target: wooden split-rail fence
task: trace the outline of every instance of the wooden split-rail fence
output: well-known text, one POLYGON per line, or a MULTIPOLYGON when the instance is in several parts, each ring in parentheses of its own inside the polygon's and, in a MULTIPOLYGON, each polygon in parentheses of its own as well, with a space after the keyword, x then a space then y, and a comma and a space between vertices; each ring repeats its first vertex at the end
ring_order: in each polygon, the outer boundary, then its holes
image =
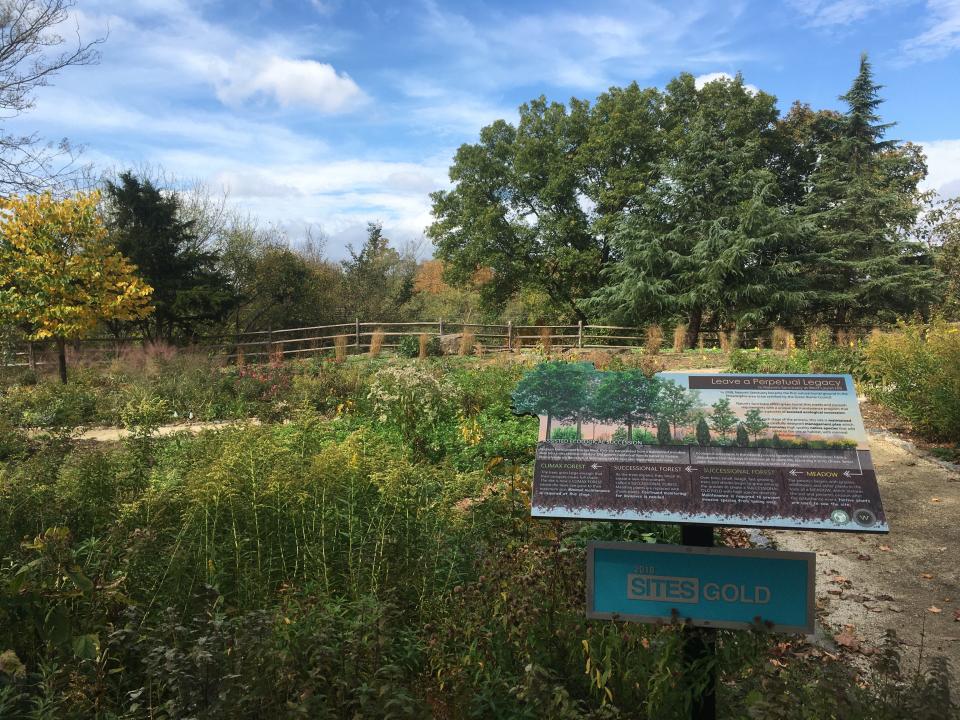
MULTIPOLYGON (((396 351, 404 337, 437 337, 448 351, 457 352, 465 334, 471 347, 480 347, 485 352, 507 352, 540 345, 555 351, 578 349, 615 350, 644 347, 650 342, 645 328, 578 323, 561 325, 501 324, 476 323, 444 320, 411 322, 361 322, 358 318, 354 322, 273 330, 262 330, 193 337, 186 345, 190 350, 219 355, 232 362, 240 357, 255 362, 273 358, 286 358, 334 353, 338 341, 351 354, 369 352, 372 347, 396 351)), ((124 350, 144 344, 143 337, 99 337, 79 340, 70 344, 71 354, 86 361, 108 361, 123 355, 124 350)), ((51 343, 22 343, 0 354, 0 364, 8 366, 44 365, 54 361, 51 343)), ((772 328, 761 328, 739 333, 739 344, 743 347, 756 347, 759 341, 769 347, 772 328)), ((721 333, 715 330, 703 330, 699 335, 699 347, 714 348, 721 346, 721 333)), ((663 351, 669 351, 673 345, 672 336, 664 336, 663 351)), ((851 334, 865 334, 870 328, 850 327, 851 334)))

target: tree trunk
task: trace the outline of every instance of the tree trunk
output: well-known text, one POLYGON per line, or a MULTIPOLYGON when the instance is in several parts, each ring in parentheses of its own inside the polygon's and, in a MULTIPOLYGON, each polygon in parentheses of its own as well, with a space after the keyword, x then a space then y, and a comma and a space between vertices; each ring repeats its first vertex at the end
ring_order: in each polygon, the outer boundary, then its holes
POLYGON ((547 415, 546 430, 546 436, 545 440, 550 442, 551 436, 551 430, 552 418, 550 413, 548 411, 547 415))
POLYGON ((576 424, 577 432, 577 440, 582 440, 582 419, 578 414, 577 419, 577 426, 576 424))
POLYGON ((36 355, 34 343, 30 341, 27 346, 28 358, 28 364, 31 371, 36 371, 36 355))
POLYGON ((696 307, 690 311, 687 327, 685 340, 687 347, 692 349, 696 347, 699 334, 702 322, 702 308, 696 307))
POLYGON ((628 415, 626 419, 627 433, 627 438, 628 442, 633 442, 632 432, 633 434, 632 421, 632 416, 628 415))
POLYGON ((67 384, 67 372, 65 348, 65 338, 57 338, 56 342, 58 357, 59 378, 62 384, 67 384))

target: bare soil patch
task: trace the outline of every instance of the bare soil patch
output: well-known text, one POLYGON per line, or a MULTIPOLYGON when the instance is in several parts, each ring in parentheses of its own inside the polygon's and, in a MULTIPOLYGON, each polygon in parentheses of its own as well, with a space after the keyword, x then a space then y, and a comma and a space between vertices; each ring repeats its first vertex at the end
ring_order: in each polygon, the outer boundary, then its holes
POLYGON ((923 657, 946 656, 955 672, 960 670, 960 474, 906 443, 872 430, 871 448, 886 515, 891 529, 887 536, 831 532, 763 531, 780 549, 817 552, 817 575, 816 592, 819 616, 828 635, 835 636, 845 631, 859 642, 860 652, 868 652, 880 645, 886 630, 894 630, 902 642, 907 663, 917 663, 922 647, 923 657))

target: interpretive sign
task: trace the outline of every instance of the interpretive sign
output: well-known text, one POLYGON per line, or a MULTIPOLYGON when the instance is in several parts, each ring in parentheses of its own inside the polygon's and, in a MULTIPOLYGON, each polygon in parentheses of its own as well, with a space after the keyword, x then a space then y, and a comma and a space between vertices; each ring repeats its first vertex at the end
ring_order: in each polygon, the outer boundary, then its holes
POLYGON ((624 520, 887 533, 888 529, 852 378, 848 375, 757 375, 662 373, 648 379, 639 370, 597 371, 589 363, 543 363, 524 375, 514 394, 514 410, 540 416, 540 431, 533 482, 532 513, 535 517, 624 520))
POLYGON ((609 542, 588 543, 587 554, 587 616, 591 618, 627 620, 648 623, 685 622, 693 625, 713 628, 744 629, 761 625, 775 631, 812 633, 814 629, 814 553, 804 553, 609 542))

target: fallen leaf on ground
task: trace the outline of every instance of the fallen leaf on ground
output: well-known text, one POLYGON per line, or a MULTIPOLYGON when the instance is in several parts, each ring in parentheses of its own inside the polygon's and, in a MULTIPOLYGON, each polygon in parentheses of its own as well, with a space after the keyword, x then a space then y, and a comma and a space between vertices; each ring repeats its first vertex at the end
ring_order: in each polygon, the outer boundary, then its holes
POLYGON ((879 549, 884 552, 888 552, 891 550, 890 546, 885 545, 881 545, 880 544, 879 549))
POLYGON ((954 610, 954 621, 956 622, 960 622, 960 610, 954 610))
POLYGON ((931 503, 938 503, 942 502, 940 498, 938 497, 934 497, 932 498, 931 499, 931 503))
POLYGON ((839 596, 842 595, 843 591, 842 589, 829 589, 827 590, 828 594, 835 595, 839 596))
POLYGON ((857 556, 858 561, 859 560, 864 561, 868 561, 872 559, 870 555, 862 553, 857 556))
POLYGON ((924 573, 920 575, 921 578, 926 579, 933 579, 933 575, 929 573, 924 573))
POLYGON ((841 632, 835 635, 834 639, 837 644, 850 650, 856 652, 860 647, 860 642, 853 633, 852 629, 848 626, 841 632))
POLYGON ((887 601, 893 601, 894 597, 888 594, 881 594, 876 596, 877 601, 878 600, 887 601))
POLYGON ((928 608, 928 612, 936 614, 938 614, 942 612, 941 608, 934 606, 930 606, 932 607, 928 608))
POLYGON ((888 610, 895 613, 901 613, 902 609, 899 607, 895 605, 888 605, 888 610))
POLYGON ((845 583, 847 582, 847 578, 845 576, 839 575, 834 575, 832 579, 832 582, 840 584, 845 583))

